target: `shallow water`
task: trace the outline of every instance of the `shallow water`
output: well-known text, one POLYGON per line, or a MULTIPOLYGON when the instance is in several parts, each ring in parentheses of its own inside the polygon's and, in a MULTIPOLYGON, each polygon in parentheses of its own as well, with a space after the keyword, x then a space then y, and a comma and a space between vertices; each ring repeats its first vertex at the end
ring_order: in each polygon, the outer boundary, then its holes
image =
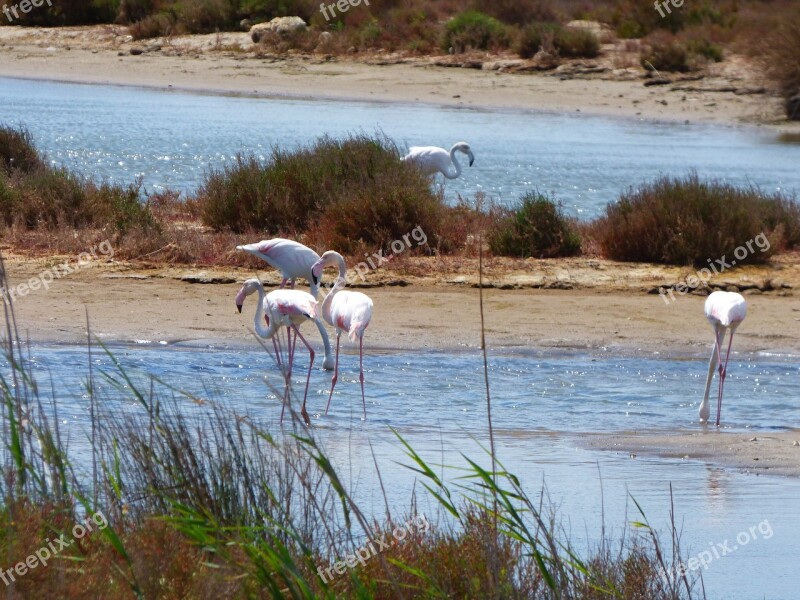
MULTIPOLYGON (((703 388, 707 363, 701 359, 614 357, 588 353, 491 352, 490 365, 496 443, 500 460, 522 479, 531 496, 539 493, 543 481, 576 545, 593 545, 599 537, 601 509, 607 526, 618 532, 625 522, 640 518, 627 494, 634 496, 655 526, 666 531, 671 483, 685 551, 692 555, 724 543, 739 548, 711 562, 703 577, 711 598, 795 598, 799 581, 794 550, 800 531, 800 480, 739 474, 691 461, 625 456, 582 449, 575 435, 589 431, 610 433, 625 430, 695 430, 697 404, 703 388)), ((461 352, 369 352, 365 360, 368 421, 362 421, 356 354, 343 354, 341 375, 329 416, 322 416, 330 374, 314 369, 308 402, 317 435, 366 512, 384 515, 384 505, 369 448, 371 443, 395 513, 409 508, 415 474, 397 463, 410 464, 389 426, 395 428, 430 464, 464 465, 460 452, 485 464, 489 461, 478 446, 487 442, 481 355, 473 350, 461 352)), ((215 399, 239 413, 251 413, 271 429, 277 430, 281 404, 267 386, 281 389, 282 381, 271 359, 254 341, 252 347, 239 348, 156 345, 112 346, 114 354, 146 389, 148 374, 162 378, 174 386, 215 399)), ((724 427, 762 431, 798 423, 800 412, 795 400, 800 394, 800 368, 795 357, 735 356, 730 363, 723 417, 724 427)), ((86 349, 73 346, 35 346, 31 352, 39 382, 58 380, 59 413, 72 441, 72 450, 80 454, 87 432, 87 401, 82 390, 87 371, 86 349)), ((94 352, 94 374, 114 371, 108 356, 94 352)), ((440 515, 416 483, 422 511, 432 519, 440 515)), ((302 390, 305 362, 296 371, 295 390, 302 390)), ((138 410, 134 403, 119 409, 138 410)), ((186 411, 198 410, 187 401, 186 411)))
POLYGON ((39 82, 0 78, 0 122, 25 125, 54 162, 96 177, 128 183, 141 176, 148 191, 168 187, 185 191, 197 189, 207 168, 219 168, 243 150, 265 157, 273 146, 290 147, 310 143, 323 133, 338 136, 361 131, 372 133, 380 129, 403 146, 432 145, 448 147, 462 138, 472 144, 477 160, 460 179, 446 182, 447 197, 454 200, 459 194, 471 201, 479 190, 508 205, 530 189, 554 193, 570 213, 587 219, 596 216, 622 191, 662 174, 681 176, 694 169, 702 177, 716 178, 739 185, 756 185, 769 192, 780 190, 795 194, 800 188, 800 145, 758 128, 691 124, 662 123, 537 112, 445 108, 436 106, 207 95, 118 87, 39 82))

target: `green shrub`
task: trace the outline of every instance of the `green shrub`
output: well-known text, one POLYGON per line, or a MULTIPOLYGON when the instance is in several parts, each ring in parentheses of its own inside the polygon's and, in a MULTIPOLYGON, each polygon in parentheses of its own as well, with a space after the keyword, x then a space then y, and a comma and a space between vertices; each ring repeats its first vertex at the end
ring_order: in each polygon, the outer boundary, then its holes
POLYGON ((528 193, 523 197, 518 206, 508 211, 506 215, 493 224, 488 235, 488 240, 491 251, 496 255, 512 256, 522 258, 534 257, 539 258, 548 258, 574 255, 580 253, 580 238, 574 227, 574 223, 564 215, 560 205, 541 193, 528 193))
POLYGON ((788 118, 794 120, 800 120, 800 9, 792 12, 785 11, 777 22, 773 22, 768 34, 759 35, 749 46, 749 50, 769 80, 773 82, 783 100, 785 113, 788 118))
POLYGON ((158 229, 155 219, 147 207, 140 201, 139 184, 124 186, 107 183, 98 184, 87 178, 72 173, 65 169, 49 166, 35 147, 27 130, 2 127, 0 131, 0 221, 8 227, 16 226, 28 229, 70 227, 110 227, 115 233, 125 233, 131 230, 154 231, 158 229))
POLYGON ((800 208, 797 203, 778 194, 767 195, 754 188, 740 189, 725 183, 700 181, 695 173, 683 178, 662 177, 636 190, 631 189, 607 207, 606 215, 592 225, 604 256, 617 260, 707 266, 707 261, 724 256, 731 257, 735 249, 763 233, 770 241, 768 252, 750 252, 746 258, 736 262, 763 263, 778 249, 800 245, 800 208))
POLYGON ((196 196, 203 222, 216 229, 238 232, 258 231, 269 235, 307 232, 321 244, 346 253, 364 243, 371 245, 389 243, 419 225, 431 238, 438 229, 444 205, 441 196, 431 191, 429 180, 412 165, 401 162, 398 148, 387 138, 359 135, 340 140, 324 137, 311 146, 291 151, 274 149, 265 164, 252 156, 239 156, 234 163, 209 173, 196 196))
POLYGON ((687 50, 682 44, 674 40, 655 40, 650 43, 649 49, 643 52, 640 59, 642 66, 646 68, 650 66, 658 71, 673 72, 688 72, 690 69, 687 50))
POLYGON ((63 168, 44 168, 10 180, 14 191, 10 202, 5 203, 3 217, 5 225, 18 225, 28 229, 70 227, 77 228, 88 227, 111 228, 112 232, 124 234, 133 229, 156 231, 158 227, 152 214, 140 199, 138 183, 127 186, 107 183, 98 184, 81 176, 73 174, 63 168))
POLYGON ((542 48, 546 51, 553 51, 555 48, 555 39, 560 26, 554 23, 532 23, 522 29, 515 43, 515 51, 523 58, 531 58, 542 48))
POLYGON ((716 62, 721 62, 723 59, 723 52, 721 47, 707 39, 702 38, 700 39, 694 39, 689 41, 686 46, 688 52, 716 62))
POLYGON ((503 48, 508 46, 509 38, 507 28, 498 20, 476 10, 468 10, 455 16, 446 23, 442 47, 446 50, 452 48, 454 52, 459 53, 469 49, 480 50, 486 50, 492 48, 503 48))
POLYGON ((599 41, 594 33, 585 29, 565 28, 561 28, 557 33, 555 41, 556 48, 560 56, 565 57, 578 57, 593 58, 599 55, 600 47, 599 41))
POLYGON ((493 0, 489 2, 482 0, 473 0, 471 4, 475 10, 480 10, 504 23, 515 25, 524 25, 535 21, 554 22, 559 18, 553 6, 554 3, 544 0, 493 0))
POLYGON ((686 14, 685 7, 678 8, 668 5, 662 5, 661 13, 655 8, 652 0, 617 0, 611 17, 611 21, 619 37, 624 39, 641 38, 655 31, 667 31, 674 34, 684 28, 686 14))
POLYGON ((148 16, 134 23, 128 28, 130 34, 134 40, 138 40, 159 37, 165 37, 171 35, 175 29, 175 20, 171 15, 164 13, 160 13, 148 16))
POLYGON ((600 46, 598 39, 592 32, 582 29, 565 28, 555 23, 531 23, 520 32, 515 45, 515 51, 523 58, 532 58, 541 48, 548 52, 555 52, 561 56, 570 58, 577 57, 593 58, 599 54, 600 46))
POLYGON ((36 148, 28 130, 24 128, 14 128, 0 124, 0 174, 4 171, 9 174, 12 170, 18 170, 24 172, 28 172, 44 167, 45 160, 36 148))

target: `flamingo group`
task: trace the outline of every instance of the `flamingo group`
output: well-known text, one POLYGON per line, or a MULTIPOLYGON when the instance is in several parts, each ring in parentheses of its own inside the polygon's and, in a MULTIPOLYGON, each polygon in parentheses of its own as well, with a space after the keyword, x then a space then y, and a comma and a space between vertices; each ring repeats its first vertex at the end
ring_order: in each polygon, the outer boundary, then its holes
POLYGON ((469 166, 474 165, 474 155, 468 143, 464 142, 458 142, 451 147, 449 152, 443 148, 432 146, 411 146, 408 154, 401 158, 402 161, 415 163, 426 175, 433 175, 438 172, 448 179, 455 179, 461 175, 462 168, 455 155, 457 151, 469 156, 469 166))
POLYGON ((298 336, 309 352, 309 362, 301 414, 307 425, 312 425, 306 409, 308 391, 315 354, 313 348, 300 332, 299 326, 309 319, 316 323, 322 336, 327 360, 330 356, 330 345, 326 330, 320 321, 320 315, 337 330, 335 367, 325 413, 327 414, 338 377, 340 338, 342 331, 346 331, 351 341, 359 340, 359 360, 363 413, 366 420, 363 361, 363 335, 371 320, 373 304, 369 297, 360 292, 342 291, 346 284, 346 267, 343 255, 331 250, 321 256, 301 243, 279 238, 236 247, 258 256, 280 271, 283 279, 280 288, 267 293, 259 279, 248 279, 236 295, 236 307, 241 314, 245 297, 258 292, 259 299, 254 318, 255 333, 262 338, 272 340, 278 366, 284 370, 285 388, 281 418, 282 422, 289 395, 296 343, 298 336), (339 277, 322 302, 321 315, 317 298, 324 268, 335 264, 339 269, 339 277), (287 329, 287 365, 282 364, 280 343, 277 335, 283 325, 287 329), (296 278, 306 278, 311 287, 311 293, 284 288, 289 281, 293 288, 296 278))
MULTIPOLYGON (((293 289, 297 278, 306 279, 310 286, 310 293, 315 299, 318 297, 320 280, 311 273, 311 268, 321 258, 315 251, 298 242, 282 238, 275 238, 249 244, 237 246, 237 250, 244 251, 260 258, 281 272, 282 280, 280 288, 283 289, 289 281, 293 289)), ((323 360, 323 368, 329 370, 333 368, 333 359, 328 334, 320 319, 316 317, 315 322, 322 338, 325 356, 323 360)))

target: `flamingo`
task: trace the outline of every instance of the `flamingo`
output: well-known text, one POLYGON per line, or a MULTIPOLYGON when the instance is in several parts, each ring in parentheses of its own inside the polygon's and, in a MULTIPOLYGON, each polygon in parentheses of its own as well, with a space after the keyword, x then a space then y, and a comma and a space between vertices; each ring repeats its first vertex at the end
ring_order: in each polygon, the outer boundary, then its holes
POLYGON ((447 179, 454 179, 460 176, 462 172, 461 166, 455 156, 457 150, 469 156, 469 166, 473 166, 474 156, 467 142, 458 142, 451 147, 449 152, 443 148, 432 146, 414 146, 409 149, 409 153, 400 160, 405 161, 411 161, 418 165, 421 170, 427 174, 432 175, 436 172, 441 172, 447 179))
POLYGON ((315 276, 320 276, 326 266, 337 265, 339 269, 339 275, 331 291, 327 294, 322 303, 322 315, 325 320, 336 329, 336 356, 334 372, 331 382, 331 388, 326 408, 327 415, 338 376, 338 370, 340 339, 342 331, 347 332, 350 341, 354 342, 357 336, 359 340, 359 355, 360 379, 364 419, 366 419, 366 411, 364 387, 363 352, 363 335, 370 322, 372 316, 373 304, 372 300, 364 293, 342 290, 346 285, 346 268, 344 258, 336 251, 327 251, 322 256, 311 268, 315 276))
POLYGON ((719 426, 724 382, 727 371, 727 366, 734 334, 737 328, 746 317, 747 304, 741 293, 717 291, 709 295, 705 303, 705 315, 714 329, 715 335, 715 341, 710 360, 704 397, 699 409, 700 422, 706 423, 710 417, 709 396, 711 384, 716 366, 719 365, 719 381, 716 425, 719 426), (730 330, 730 338, 725 359, 723 363, 721 352, 725 334, 728 329, 730 330))
POLYGON ((303 403, 301 413, 307 425, 312 425, 306 409, 306 401, 315 353, 312 347, 300 333, 298 326, 307 320, 316 320, 318 302, 311 294, 298 290, 277 289, 266 294, 262 283, 257 278, 246 280, 236 297, 237 310, 241 313, 245 298, 255 292, 258 292, 259 300, 254 319, 255 331, 263 339, 272 339, 278 365, 281 366, 280 347, 277 336, 281 326, 287 326, 287 342, 288 364, 285 373, 286 386, 280 422, 282 422, 286 405, 288 403, 296 341, 300 338, 309 351, 309 364, 303 403), (292 341, 292 331, 294 331, 294 341, 292 341), (263 324, 262 319, 266 322, 267 328, 263 324))
MULTIPOLYGON (((321 258, 315 251, 308 247, 295 241, 281 238, 275 238, 250 244, 237 246, 237 250, 245 251, 262 259, 281 272, 282 280, 280 288, 284 288, 289 281, 293 289, 297 278, 304 278, 309 282, 311 295, 316 299, 319 293, 320 278, 314 276, 311 272, 311 267, 321 258)), ((332 370, 334 361, 327 331, 318 317, 315 322, 322 338, 325 354, 322 367, 326 370, 332 370)))

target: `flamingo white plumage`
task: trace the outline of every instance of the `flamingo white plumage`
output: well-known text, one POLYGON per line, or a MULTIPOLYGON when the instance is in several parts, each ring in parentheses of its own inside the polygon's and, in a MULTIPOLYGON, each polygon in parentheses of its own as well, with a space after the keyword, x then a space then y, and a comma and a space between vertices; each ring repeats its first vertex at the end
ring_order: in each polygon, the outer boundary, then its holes
POLYGON ((289 396, 296 341, 300 338, 309 351, 309 363, 303 403, 301 413, 307 425, 311 424, 306 408, 307 395, 315 353, 312 347, 300 333, 298 326, 307 320, 315 320, 317 316, 318 303, 312 295, 304 291, 280 289, 265 293, 263 285, 258 279, 249 279, 243 285, 236 297, 237 310, 241 313, 245 297, 257 292, 259 299, 254 319, 255 332, 261 337, 272 340, 278 364, 282 368, 280 345, 277 335, 282 325, 287 327, 287 367, 284 372, 286 385, 281 416, 282 422, 286 405, 289 400, 289 396), (294 342, 292 338, 292 331, 294 331, 294 342), (266 321, 267 327, 263 326, 266 321))
POLYGON ((741 293, 716 291, 709 295, 705 303, 705 315, 714 329, 715 340, 711 355, 704 397, 699 409, 700 422, 707 423, 710 415, 709 394, 715 368, 719 364, 719 382, 716 423, 719 427, 724 383, 727 372, 727 367, 734 334, 738 327, 746 317, 747 305, 741 293), (725 334, 730 329, 730 338, 724 362, 721 355, 725 334))
MULTIPOLYGON (((293 289, 297 278, 303 278, 309 282, 311 295, 316 299, 319 293, 319 286, 321 279, 312 274, 311 267, 321 258, 315 251, 298 242, 282 238, 274 238, 250 244, 237 246, 237 250, 245 251, 262 259, 281 272, 282 280, 280 288, 284 288, 287 282, 290 282, 293 289)), ((325 356, 323 362, 323 368, 329 370, 333 368, 333 358, 328 333, 318 317, 315 321, 323 341, 325 356)))
POLYGON ((364 385, 363 352, 363 335, 371 320, 373 308, 373 301, 366 295, 359 292, 347 291, 343 289, 346 285, 346 268, 344 258, 337 252, 328 250, 312 268, 313 273, 320 276, 325 267, 331 265, 337 265, 339 269, 339 275, 333 287, 322 302, 322 315, 325 320, 336 329, 336 353, 334 373, 331 382, 331 388, 326 408, 327 414, 338 377, 338 368, 341 332, 346 332, 351 342, 359 339, 359 358, 360 378, 364 419, 366 419, 366 411, 364 385))
POLYGON ((411 146, 408 154, 400 160, 405 161, 413 161, 424 173, 432 175, 440 171, 447 179, 454 179, 460 176, 462 172, 462 168, 455 155, 456 152, 461 152, 469 156, 469 167, 474 164, 474 156, 468 143, 464 142, 458 142, 451 147, 449 152, 443 148, 432 146, 411 146))

